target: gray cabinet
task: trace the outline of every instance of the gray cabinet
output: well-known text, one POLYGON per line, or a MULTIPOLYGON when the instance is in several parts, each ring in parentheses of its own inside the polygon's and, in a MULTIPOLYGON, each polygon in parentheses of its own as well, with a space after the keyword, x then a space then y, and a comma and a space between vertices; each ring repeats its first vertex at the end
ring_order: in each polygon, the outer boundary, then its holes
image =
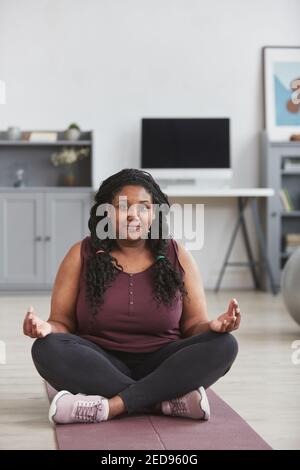
POLYGON ((54 281, 58 266, 70 247, 72 245, 85 237, 88 233, 88 224, 89 212, 91 205, 91 194, 69 193, 45 193, 45 230, 44 234, 45 248, 45 274, 47 283, 51 283, 54 281))
POLYGON ((88 234, 88 225, 89 212, 92 201, 92 190, 73 190, 51 191, 42 189, 38 191, 28 190, 0 190, 0 290, 41 290, 51 288, 60 263, 70 247, 88 234))
POLYGON ((42 244, 43 224, 43 195, 38 193, 33 192, 28 194, 6 193, 0 193, 0 281, 1 285, 18 283, 19 284, 30 284, 41 283, 43 280, 43 248, 42 244))
MULTIPOLYGON (((300 234, 300 169, 291 171, 286 169, 286 162, 289 160, 300 162, 300 142, 273 142, 269 141, 266 132, 263 132, 261 139, 261 185, 268 187, 272 187, 275 191, 275 196, 267 199, 264 217, 265 223, 265 230, 267 249, 267 253, 271 266, 277 287, 280 288, 282 270, 289 256, 288 250, 286 246, 286 239, 289 234, 300 234), (288 193, 294 209, 286 212, 281 201, 280 193, 284 188, 288 193)), ((267 279, 265 287, 269 287, 267 279)))

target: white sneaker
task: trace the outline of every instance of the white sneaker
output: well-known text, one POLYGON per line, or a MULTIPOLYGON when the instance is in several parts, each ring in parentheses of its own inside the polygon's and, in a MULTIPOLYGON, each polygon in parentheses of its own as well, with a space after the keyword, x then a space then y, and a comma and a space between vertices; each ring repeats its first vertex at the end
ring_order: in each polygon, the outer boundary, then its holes
POLYGON ((60 423, 58 424, 77 423, 94 423, 107 420, 108 419, 109 409, 108 399, 101 396, 97 396, 78 394, 74 395, 64 389, 56 394, 50 406, 49 413, 49 419, 52 424, 60 423))
POLYGON ((197 389, 190 392, 180 397, 170 400, 162 402, 162 410, 163 414, 173 416, 186 417, 194 419, 205 420, 209 420, 210 416, 210 408, 207 396, 204 388, 202 386, 197 389))

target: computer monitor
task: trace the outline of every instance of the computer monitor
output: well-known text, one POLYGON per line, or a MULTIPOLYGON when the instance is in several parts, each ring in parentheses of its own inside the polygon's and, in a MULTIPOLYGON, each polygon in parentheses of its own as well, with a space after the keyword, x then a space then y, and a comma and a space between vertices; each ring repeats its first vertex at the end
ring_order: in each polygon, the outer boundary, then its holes
POLYGON ((230 118, 143 118, 141 133, 141 168, 151 173, 161 186, 184 185, 192 185, 228 187, 232 176, 230 152, 230 118))

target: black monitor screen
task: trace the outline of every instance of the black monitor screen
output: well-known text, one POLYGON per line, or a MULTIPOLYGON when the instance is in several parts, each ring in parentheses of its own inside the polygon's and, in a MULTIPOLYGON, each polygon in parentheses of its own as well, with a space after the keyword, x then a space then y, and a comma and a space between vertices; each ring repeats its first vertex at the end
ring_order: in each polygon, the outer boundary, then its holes
POLYGON ((142 168, 230 168, 230 148, 229 125, 229 118, 144 118, 142 121, 142 168))

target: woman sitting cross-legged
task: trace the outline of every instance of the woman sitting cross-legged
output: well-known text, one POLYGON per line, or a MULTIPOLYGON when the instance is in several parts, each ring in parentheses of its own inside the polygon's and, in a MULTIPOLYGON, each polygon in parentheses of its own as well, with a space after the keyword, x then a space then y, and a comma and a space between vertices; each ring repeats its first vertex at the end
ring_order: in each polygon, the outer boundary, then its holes
POLYGON ((238 350, 237 342, 231 332, 240 326, 240 309, 235 298, 230 301, 226 312, 209 321, 201 276, 193 257, 182 244, 163 234, 169 234, 166 213, 155 213, 155 208, 163 204, 170 208, 169 200, 149 173, 136 169, 124 169, 103 181, 95 197, 95 202, 90 211, 89 228, 90 234, 70 248, 59 267, 52 292, 50 317, 47 321, 41 320, 30 306, 23 323, 24 334, 36 339, 32 347, 32 357, 38 373, 58 391, 50 405, 49 417, 53 423, 99 422, 111 419, 125 413, 145 412, 207 420, 210 416, 210 409, 205 390, 228 372, 236 357, 238 350), (101 223, 106 220, 113 230, 103 233, 101 223), (159 229, 157 237, 152 236, 155 221, 159 229), (108 210, 100 214, 99 209, 103 204, 108 210))

